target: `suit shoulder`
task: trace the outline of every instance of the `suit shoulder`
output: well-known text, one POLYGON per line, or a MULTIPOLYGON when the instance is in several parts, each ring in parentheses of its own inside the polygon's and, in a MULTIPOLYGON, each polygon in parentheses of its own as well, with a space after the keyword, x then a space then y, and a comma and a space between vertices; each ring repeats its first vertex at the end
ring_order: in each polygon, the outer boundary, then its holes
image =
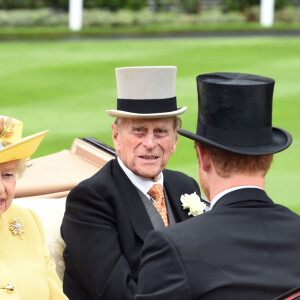
POLYGON ((163 173, 166 178, 179 180, 194 181, 195 181, 194 178, 191 177, 182 172, 173 170, 165 169, 163 172, 163 173))
POLYGON ((201 240, 203 240, 214 235, 210 233, 214 231, 210 227, 213 222, 213 218, 210 216, 209 211, 200 215, 192 217, 193 218, 188 219, 183 222, 176 223, 169 227, 160 230, 171 240, 175 243, 179 240, 181 241, 185 241, 185 243, 189 243, 190 241, 194 241, 198 239, 201 234, 201 240))
POLYGON ((91 177, 81 182, 73 188, 70 192, 67 197, 67 203, 71 205, 71 202, 77 201, 81 205, 87 206, 89 202, 90 203, 100 205, 100 203, 108 203, 117 202, 121 197, 122 192, 125 188, 128 192, 128 190, 133 189, 133 186, 115 159, 113 159, 105 164, 104 167, 91 177), (83 203, 82 199, 86 199, 83 203))
POLYGON ((186 193, 190 193, 192 191, 196 191, 198 195, 200 193, 200 189, 198 184, 195 179, 181 172, 172 170, 165 169, 163 172, 165 178, 165 182, 168 182, 168 184, 172 185, 175 189, 186 190, 185 194, 186 193))

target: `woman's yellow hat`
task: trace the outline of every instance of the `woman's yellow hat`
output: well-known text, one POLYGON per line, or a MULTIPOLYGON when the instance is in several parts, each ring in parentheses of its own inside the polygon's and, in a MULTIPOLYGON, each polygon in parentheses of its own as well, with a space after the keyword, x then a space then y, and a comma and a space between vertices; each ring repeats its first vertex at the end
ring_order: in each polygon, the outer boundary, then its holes
POLYGON ((23 159, 29 158, 37 149, 39 145, 49 130, 46 130, 30 136, 23 138, 22 139, 23 122, 22 122, 11 117, 0 116, 0 163, 6 162, 14 160, 23 159))

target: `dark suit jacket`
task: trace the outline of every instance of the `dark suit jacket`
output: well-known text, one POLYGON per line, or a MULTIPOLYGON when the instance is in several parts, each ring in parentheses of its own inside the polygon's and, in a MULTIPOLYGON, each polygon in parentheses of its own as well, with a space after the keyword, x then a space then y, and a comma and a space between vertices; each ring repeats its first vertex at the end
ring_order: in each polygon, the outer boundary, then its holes
MULTIPOLYGON (((136 188, 130 181, 119 165, 117 160, 111 160, 101 170, 92 177, 82 182, 69 193, 67 200, 66 209, 61 228, 62 236, 66 243, 64 254, 66 269, 64 277, 64 291, 71 300, 85 300, 98 299, 111 300, 118 299, 122 300, 133 299, 136 291, 140 252, 146 236, 153 228, 152 224, 136 188)), ((195 192, 200 193, 198 184, 191 178, 179 172, 164 170, 164 185, 176 222, 188 219, 187 211, 182 209, 180 198, 182 194, 195 192)))
POLYGON ((163 230, 151 232, 146 239, 142 253, 137 295, 135 300, 163 300, 167 299, 178 300, 200 299, 207 300, 269 300, 298 285, 300 281, 300 217, 285 207, 273 203, 262 190, 250 188, 237 190, 222 197, 209 212, 163 230))

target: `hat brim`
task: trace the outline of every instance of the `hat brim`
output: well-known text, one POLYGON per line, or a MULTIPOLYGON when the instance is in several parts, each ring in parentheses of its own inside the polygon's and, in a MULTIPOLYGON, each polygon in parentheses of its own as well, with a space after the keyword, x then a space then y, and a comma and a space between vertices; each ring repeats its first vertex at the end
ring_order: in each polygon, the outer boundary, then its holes
POLYGON ((286 131, 280 128, 274 127, 272 129, 272 143, 265 145, 261 146, 247 147, 242 147, 227 145, 223 145, 193 133, 186 130, 180 129, 178 131, 179 134, 188 138, 204 144, 232 152, 240 154, 251 155, 262 155, 273 154, 282 151, 290 146, 292 142, 292 136, 286 131))
POLYGON ((29 158, 35 152, 45 136, 49 131, 50 130, 46 130, 44 131, 36 134, 23 138, 18 142, 12 145, 6 147, 0 150, 0 163, 16 160, 29 158))
POLYGON ((128 118, 134 118, 147 119, 162 118, 166 118, 176 116, 184 113, 187 109, 187 107, 185 106, 175 111, 160 113, 149 113, 145 114, 128 112, 127 111, 115 110, 106 110, 106 112, 109 116, 117 118, 117 117, 128 118))

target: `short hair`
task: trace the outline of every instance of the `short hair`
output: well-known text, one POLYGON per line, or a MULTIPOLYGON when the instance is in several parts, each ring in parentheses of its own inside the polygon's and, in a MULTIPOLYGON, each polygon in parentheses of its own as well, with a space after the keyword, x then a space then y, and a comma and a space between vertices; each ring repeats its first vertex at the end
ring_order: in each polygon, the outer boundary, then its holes
MULTIPOLYGON (((173 125, 173 129, 176 131, 181 128, 182 124, 181 118, 177 116, 173 116, 175 117, 170 117, 167 119, 173 119, 174 121, 173 125)), ((117 117, 114 122, 118 127, 121 127, 124 119, 126 118, 118 117, 117 117)))
POLYGON ((254 174, 261 173, 264 177, 270 168, 273 160, 273 154, 261 155, 252 155, 240 154, 232 152, 218 148, 206 145, 196 142, 194 146, 200 146, 206 149, 210 155, 215 168, 218 175, 224 178, 228 178, 231 174, 236 173, 241 173, 254 174))
POLYGON ((15 168, 16 173, 16 177, 17 179, 21 178, 25 171, 27 166, 26 163, 26 161, 22 159, 18 160, 16 160, 16 170, 15 168))

